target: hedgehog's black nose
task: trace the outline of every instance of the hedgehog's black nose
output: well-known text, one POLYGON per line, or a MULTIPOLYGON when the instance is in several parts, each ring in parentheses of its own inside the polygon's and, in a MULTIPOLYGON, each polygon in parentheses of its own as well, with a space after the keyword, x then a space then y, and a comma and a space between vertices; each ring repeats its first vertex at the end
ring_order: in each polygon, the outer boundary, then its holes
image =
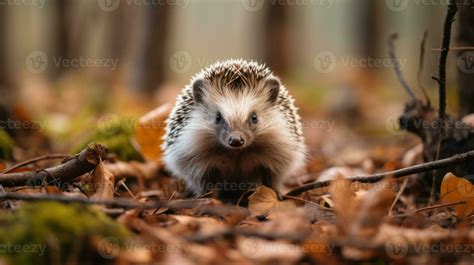
POLYGON ((241 136, 235 135, 234 135, 229 138, 229 142, 228 142, 231 147, 239 147, 243 146, 244 142, 244 140, 241 136))

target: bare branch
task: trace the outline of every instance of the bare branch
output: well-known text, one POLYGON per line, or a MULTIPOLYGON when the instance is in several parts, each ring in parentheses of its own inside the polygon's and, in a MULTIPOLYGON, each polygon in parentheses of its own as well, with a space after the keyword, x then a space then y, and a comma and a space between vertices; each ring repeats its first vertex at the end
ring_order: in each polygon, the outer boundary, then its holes
MULTIPOLYGON (((430 171, 442 168, 457 164, 470 160, 474 160, 474 150, 464 153, 458 154, 454 156, 447 158, 430 162, 424 163, 409 167, 387 172, 364 176, 357 176, 349 177, 348 180, 352 181, 356 181, 364 183, 371 183, 379 181, 387 177, 398 178, 403 177, 409 175, 430 171)), ((333 181, 315 181, 317 182, 308 183, 294 189, 286 194, 290 196, 295 196, 312 189, 329 186, 333 181)))
POLYGON ((50 168, 32 171, 6 174, 0 174, 0 184, 5 187, 20 186, 35 186, 43 184, 45 182, 49 182, 55 180, 71 180, 94 169, 100 161, 105 159, 107 151, 105 146, 91 143, 78 154, 68 159, 62 164, 50 168))
POLYGON ((428 35, 428 31, 424 31, 423 37, 422 41, 420 45, 420 53, 418 70, 417 74, 417 78, 418 84, 425 98, 427 106, 431 106, 431 102, 425 88, 424 87, 422 83, 422 74, 424 69, 424 65, 425 53, 426 48, 425 48, 428 35))
POLYGON ((44 160, 53 159, 63 159, 69 157, 68 155, 60 154, 54 154, 50 155, 46 155, 30 159, 19 163, 15 165, 10 168, 4 170, 0 172, 1 173, 6 174, 4 173, 8 173, 18 168, 34 163, 44 160))
POLYGON ((439 71, 437 80, 439 85, 439 110, 440 132, 440 141, 445 135, 445 124, 444 124, 446 113, 446 62, 450 47, 451 33, 452 24, 454 20, 454 17, 457 12, 457 6, 455 0, 450 0, 448 4, 448 8, 444 23, 443 30, 443 34, 441 46, 441 51, 439 59, 439 71))
POLYGON ((398 38, 398 35, 399 34, 395 33, 390 36, 388 41, 389 51, 389 55, 394 65, 395 74, 407 93, 408 93, 411 99, 415 101, 416 100, 416 96, 412 89, 408 84, 401 71, 401 68, 395 54, 395 48, 394 43, 397 38, 398 38))
POLYGON ((96 199, 81 197, 75 197, 60 195, 54 195, 46 194, 36 195, 20 193, 12 192, 0 192, 0 200, 11 200, 34 201, 52 201, 64 203, 76 203, 88 205, 102 205, 114 208, 130 208, 153 209, 158 208, 162 206, 162 204, 158 202, 152 203, 143 203, 128 199, 118 199, 108 200, 96 199))

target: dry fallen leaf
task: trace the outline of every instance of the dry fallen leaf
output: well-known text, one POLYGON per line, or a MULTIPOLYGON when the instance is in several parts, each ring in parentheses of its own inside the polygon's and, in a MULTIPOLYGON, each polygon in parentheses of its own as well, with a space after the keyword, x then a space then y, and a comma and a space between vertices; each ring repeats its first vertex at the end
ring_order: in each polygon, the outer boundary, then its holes
POLYGON ((451 173, 447 173, 444 177, 441 186, 441 199, 444 203, 448 203, 465 202, 465 204, 459 204, 454 206, 457 216, 461 218, 465 217, 473 213, 474 207, 474 187, 467 179, 459 178, 451 173))
POLYGON ((162 139, 165 133, 165 127, 164 123, 171 109, 171 104, 165 104, 155 109, 141 117, 136 127, 136 137, 137 141, 140 146, 141 153, 145 159, 150 160, 155 160, 160 158, 162 153, 161 149, 162 139))
POLYGON ((297 207, 294 201, 290 200, 279 201, 276 193, 271 189, 265 186, 259 186, 256 190, 249 198, 249 209, 252 216, 265 215, 269 219, 274 219, 284 212, 289 210, 293 210, 297 207))
MULTIPOLYGON (((384 217, 388 214, 389 208, 395 196, 391 183, 389 180, 379 182, 371 187, 368 191, 361 192, 357 192, 358 183, 353 183, 341 177, 334 181, 330 187, 330 191, 334 202, 334 207, 336 214, 336 223, 339 236, 346 237, 350 240, 370 240, 378 231, 384 217)), ((355 247, 349 245, 342 248, 343 257, 354 259, 367 259, 373 257, 374 253, 373 251, 355 247)))
POLYGON ((356 195, 352 189, 350 181, 342 177, 338 177, 335 181, 333 181, 329 189, 332 196, 332 204, 338 218, 337 220, 338 230, 340 232, 343 234, 347 233, 348 224, 350 224, 355 214, 354 212, 357 207, 356 195))
POLYGON ((103 162, 101 161, 97 166, 92 175, 91 180, 95 193, 90 197, 96 199, 102 199, 104 200, 113 199, 114 195, 114 191, 115 179, 114 175, 105 167, 103 162))

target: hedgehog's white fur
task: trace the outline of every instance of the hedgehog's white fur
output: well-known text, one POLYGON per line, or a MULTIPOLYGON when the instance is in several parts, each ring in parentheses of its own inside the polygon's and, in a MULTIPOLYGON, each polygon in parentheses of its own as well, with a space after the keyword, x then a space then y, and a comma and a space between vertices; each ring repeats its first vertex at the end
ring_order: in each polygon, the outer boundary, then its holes
POLYGON ((304 165, 306 149, 301 127, 300 118, 294 105, 294 100, 283 85, 280 86, 276 102, 270 106, 267 101, 269 92, 264 85, 265 81, 271 78, 276 79, 266 66, 253 61, 231 60, 214 64, 197 74, 178 96, 176 104, 169 116, 163 145, 165 165, 173 174, 184 179, 189 189, 198 196, 209 190, 208 182, 224 181, 260 184, 264 183, 278 189, 282 178, 287 176, 296 169, 304 165), (219 142, 214 118, 216 112, 220 112, 231 128, 241 128, 248 140, 249 146, 238 151, 227 149, 219 142), (204 104, 198 104, 194 100, 193 83, 200 78, 208 82, 203 92, 204 104), (248 116, 255 111, 259 115, 258 122, 252 130, 246 128, 248 116), (262 181, 263 174, 271 181, 262 181))

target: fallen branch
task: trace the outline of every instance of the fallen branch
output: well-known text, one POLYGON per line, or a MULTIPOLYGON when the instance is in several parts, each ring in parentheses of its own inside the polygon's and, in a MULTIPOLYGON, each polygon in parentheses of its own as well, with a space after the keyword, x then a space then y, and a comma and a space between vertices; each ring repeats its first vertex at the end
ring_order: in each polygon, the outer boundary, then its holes
POLYGON ((198 207, 202 211, 213 211, 213 209, 220 209, 222 214, 236 213, 236 206, 220 205, 213 205, 208 203, 212 200, 210 199, 188 199, 168 201, 157 200, 157 201, 145 203, 146 202, 139 202, 135 200, 122 198, 118 198, 107 200, 82 197, 75 197, 53 194, 42 194, 38 195, 13 192, 0 192, 0 200, 42 201, 50 201, 64 203, 75 203, 87 205, 103 205, 112 208, 141 209, 149 209, 166 208, 175 210, 184 209, 190 209, 198 207))
POLYGON ((80 153, 65 160, 64 163, 54 167, 32 171, 6 174, 0 174, 0 185, 5 187, 20 186, 39 186, 46 182, 48 183, 52 181, 64 181, 71 180, 88 172, 94 169, 100 161, 105 159, 107 151, 105 146, 91 143, 84 149, 80 153))
MULTIPOLYGON (((364 176, 357 176, 349 177, 348 180, 352 181, 356 181, 364 183, 371 183, 379 181, 387 177, 398 178, 403 177, 409 175, 430 171, 442 168, 457 164, 470 160, 474 159, 474 150, 468 152, 455 155, 451 157, 439 160, 424 163, 409 167, 387 172, 364 176)), ((333 181, 317 181, 311 183, 305 184, 292 190, 285 195, 295 196, 309 190, 329 186, 333 181)))
POLYGON ((161 207, 163 204, 159 202, 151 203, 141 203, 133 200, 127 199, 121 199, 121 198, 110 200, 95 199, 82 197, 75 197, 60 195, 48 195, 50 194, 35 195, 12 192, 7 192, 1 193, 0 191, 0 200, 11 200, 34 201, 51 201, 65 203, 77 203, 87 205, 102 205, 113 208, 130 208, 153 209, 161 207))
POLYGON ((10 168, 4 170, 0 172, 1 174, 5 174, 10 172, 18 168, 34 163, 44 160, 53 159, 63 159, 69 157, 68 155, 60 154, 53 154, 51 155, 46 155, 30 159, 19 163, 15 165, 10 168))

